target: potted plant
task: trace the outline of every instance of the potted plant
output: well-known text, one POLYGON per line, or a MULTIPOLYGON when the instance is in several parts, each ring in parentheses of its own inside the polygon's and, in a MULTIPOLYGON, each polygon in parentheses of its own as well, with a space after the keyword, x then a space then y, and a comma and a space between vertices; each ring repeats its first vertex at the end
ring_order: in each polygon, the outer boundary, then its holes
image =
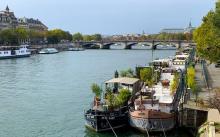
POLYGON ((95 95, 94 101, 95 103, 94 102, 95 106, 98 106, 98 102, 100 102, 100 99, 102 91, 101 87, 97 84, 93 83, 91 86, 91 89, 92 91, 95 95))

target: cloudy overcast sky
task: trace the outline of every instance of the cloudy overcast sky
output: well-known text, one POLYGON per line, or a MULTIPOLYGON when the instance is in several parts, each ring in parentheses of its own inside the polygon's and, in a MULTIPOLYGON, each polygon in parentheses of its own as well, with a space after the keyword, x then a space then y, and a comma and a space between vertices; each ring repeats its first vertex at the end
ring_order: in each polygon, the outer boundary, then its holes
POLYGON ((214 9, 215 4, 215 0, 0 0, 0 9, 4 10, 7 4, 11 10, 15 12, 16 17, 31 17, 36 18, 40 20, 49 27, 49 29, 59 28, 73 32, 80 32, 86 34, 98 33, 107 34, 141 33, 142 33, 143 29, 146 33, 157 33, 163 28, 171 28, 169 27, 179 28, 186 27, 191 19, 193 26, 198 26, 201 22, 202 17, 206 14, 209 10, 214 9))

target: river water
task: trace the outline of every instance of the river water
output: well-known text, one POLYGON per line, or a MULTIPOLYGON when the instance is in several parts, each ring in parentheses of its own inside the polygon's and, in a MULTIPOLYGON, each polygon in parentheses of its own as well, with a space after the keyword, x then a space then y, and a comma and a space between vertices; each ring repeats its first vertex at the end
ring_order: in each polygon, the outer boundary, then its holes
MULTIPOLYGON (((152 58, 151 51, 143 50, 87 50, 80 52, 62 52, 57 54, 47 55, 36 55, 29 58, 17 59, 0 60, 0 137, 109 137, 113 136, 112 132, 99 134, 92 132, 84 127, 84 120, 83 116, 84 110, 88 108, 93 98, 93 95, 90 89, 90 85, 93 83, 101 83, 113 77, 115 70, 121 70, 129 68, 135 68, 136 65, 147 65, 152 58)), ((130 129, 125 129, 122 131, 117 131, 118 137, 144 137, 145 135, 130 129)), ((174 55, 175 51, 158 50, 154 52, 154 58, 160 58, 174 55)), ((166 134, 170 137, 188 137, 183 133, 185 132, 176 130, 166 134)), ((164 136, 159 134, 160 135, 151 135, 155 137, 164 136)))

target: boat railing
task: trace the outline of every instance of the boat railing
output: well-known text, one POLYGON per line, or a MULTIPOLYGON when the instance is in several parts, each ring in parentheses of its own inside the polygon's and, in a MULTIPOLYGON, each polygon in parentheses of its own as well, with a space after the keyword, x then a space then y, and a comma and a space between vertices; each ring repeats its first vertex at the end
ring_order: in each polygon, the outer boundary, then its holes
POLYGON ((85 115, 91 115, 91 114, 95 116, 119 116, 124 113, 128 110, 128 106, 124 106, 119 108, 117 109, 119 110, 105 110, 107 111, 100 110, 96 109, 98 110, 94 109, 90 109, 85 112, 85 115))

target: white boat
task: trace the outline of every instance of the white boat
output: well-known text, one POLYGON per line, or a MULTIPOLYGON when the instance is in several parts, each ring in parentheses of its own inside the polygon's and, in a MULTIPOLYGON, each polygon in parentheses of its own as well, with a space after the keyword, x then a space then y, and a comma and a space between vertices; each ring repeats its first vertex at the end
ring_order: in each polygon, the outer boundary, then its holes
POLYGON ((31 53, 27 48, 29 45, 23 45, 19 46, 4 46, 0 47, 0 59, 4 59, 17 58, 30 57, 31 53))
POLYGON ((180 55, 176 55, 175 58, 172 63, 173 68, 178 69, 176 70, 181 69, 184 73, 184 70, 185 72, 189 61, 189 54, 182 54, 180 55))
POLYGON ((68 51, 84 51, 86 49, 82 48, 68 48, 67 52, 68 51))
POLYGON ((39 53, 40 54, 53 54, 58 53, 58 50, 54 48, 46 48, 42 49, 39 53))
POLYGON ((146 49, 151 50, 152 48, 152 46, 144 44, 136 44, 138 45, 134 45, 130 48, 136 50, 142 50, 146 49))
POLYGON ((121 50, 126 48, 125 44, 116 44, 118 43, 115 44, 110 46, 110 49, 121 50))
POLYGON ((156 49, 161 50, 176 50, 178 48, 174 45, 158 45, 157 44, 156 49))

